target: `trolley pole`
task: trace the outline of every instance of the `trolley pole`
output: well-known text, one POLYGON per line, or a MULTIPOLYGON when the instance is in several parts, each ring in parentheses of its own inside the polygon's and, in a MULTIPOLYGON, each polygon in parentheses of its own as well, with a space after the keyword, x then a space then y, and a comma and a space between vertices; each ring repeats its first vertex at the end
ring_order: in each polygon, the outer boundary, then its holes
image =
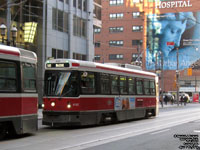
POLYGON ((177 52, 177 65, 176 76, 176 80, 177 94, 177 106, 179 106, 179 48, 176 48, 177 52))

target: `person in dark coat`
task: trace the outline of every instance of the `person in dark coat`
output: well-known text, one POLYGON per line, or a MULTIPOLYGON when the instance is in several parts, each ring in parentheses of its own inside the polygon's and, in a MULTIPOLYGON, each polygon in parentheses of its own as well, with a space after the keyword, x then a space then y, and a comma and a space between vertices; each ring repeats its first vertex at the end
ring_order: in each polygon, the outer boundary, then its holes
POLYGON ((167 106, 168 99, 169 100, 167 95, 164 96, 164 101, 167 106))
POLYGON ((186 107, 187 100, 188 102, 188 98, 185 94, 183 97, 184 104, 186 107))

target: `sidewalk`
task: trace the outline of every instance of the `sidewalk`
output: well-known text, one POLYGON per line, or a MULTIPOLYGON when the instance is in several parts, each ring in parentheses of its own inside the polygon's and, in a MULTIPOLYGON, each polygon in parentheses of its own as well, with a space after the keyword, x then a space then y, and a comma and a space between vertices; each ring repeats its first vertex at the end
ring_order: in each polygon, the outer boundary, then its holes
POLYGON ((174 103, 173 105, 170 103, 166 104, 168 105, 163 104, 163 108, 160 102, 159 104, 159 107, 160 109, 167 108, 175 107, 185 107, 193 105, 200 105, 200 103, 187 103, 185 106, 183 102, 182 106, 180 102, 179 105, 179 106, 176 104, 178 103, 174 103))
POLYGON ((42 109, 38 109, 38 120, 41 120, 43 118, 42 109))

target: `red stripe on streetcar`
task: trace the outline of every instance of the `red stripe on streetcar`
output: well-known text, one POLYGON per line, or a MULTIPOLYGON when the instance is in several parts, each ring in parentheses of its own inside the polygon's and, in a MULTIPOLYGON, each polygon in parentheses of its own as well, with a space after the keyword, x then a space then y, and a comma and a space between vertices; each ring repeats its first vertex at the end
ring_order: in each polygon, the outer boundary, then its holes
POLYGON ((81 65, 78 63, 72 63, 72 66, 75 67, 79 67, 81 65))
POLYGON ((146 76, 154 77, 156 76, 145 74, 139 73, 128 71, 116 69, 103 67, 101 66, 96 66, 97 69, 99 69, 111 71, 123 72, 124 73, 134 74, 146 76))
POLYGON ((13 51, 5 50, 0 49, 0 53, 11 55, 18 56, 20 56, 20 53, 18 52, 13 51))
POLYGON ((37 114, 37 105, 38 99, 36 98, 27 97, 9 98, 5 97, 1 97, 0 100, 0 117, 5 116, 23 115, 33 114, 37 114))

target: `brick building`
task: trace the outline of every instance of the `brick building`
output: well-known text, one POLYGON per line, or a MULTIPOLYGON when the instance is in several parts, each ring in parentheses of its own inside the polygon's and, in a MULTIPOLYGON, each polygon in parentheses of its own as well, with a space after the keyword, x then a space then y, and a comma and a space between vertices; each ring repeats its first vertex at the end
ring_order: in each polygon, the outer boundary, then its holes
POLYGON ((180 82, 180 92, 192 92, 189 94, 196 92, 200 92, 199 90, 200 82, 198 77, 200 73, 198 69, 193 70, 192 76, 188 76, 187 72, 187 68, 194 66, 198 62, 200 54, 200 44, 199 40, 200 34, 195 36, 195 38, 188 37, 195 31, 193 26, 198 27, 200 23, 198 20, 198 11, 200 12, 200 0, 161 0, 157 1, 151 0, 102 0, 102 28, 97 28, 94 30, 95 34, 95 61, 105 63, 112 62, 116 63, 141 64, 144 70, 155 71, 161 63, 162 59, 164 64, 164 91, 176 91, 176 79, 177 61, 176 50, 179 49, 179 58, 180 82), (163 16, 167 17, 171 24, 174 16, 179 22, 173 24, 182 28, 177 24, 179 23, 183 25, 184 31, 171 31, 171 34, 175 32, 181 32, 178 37, 171 38, 163 44, 168 47, 166 50, 171 46, 172 53, 166 57, 166 53, 162 51, 162 57, 157 56, 158 53, 151 54, 154 59, 154 63, 150 68, 148 65, 149 58, 147 50, 160 52, 159 46, 161 45, 158 41, 162 39, 160 36, 155 36, 155 32, 161 32, 163 29, 158 29, 161 23, 157 24, 158 20, 163 20, 163 16), (193 14, 194 19, 185 17, 183 12, 189 14, 193 14), (189 51, 182 50, 190 47, 189 51), (173 17, 167 16, 169 12, 173 17), (191 62, 185 60, 188 60, 190 55, 191 62), (185 31, 188 28, 193 28, 190 30, 185 31))

